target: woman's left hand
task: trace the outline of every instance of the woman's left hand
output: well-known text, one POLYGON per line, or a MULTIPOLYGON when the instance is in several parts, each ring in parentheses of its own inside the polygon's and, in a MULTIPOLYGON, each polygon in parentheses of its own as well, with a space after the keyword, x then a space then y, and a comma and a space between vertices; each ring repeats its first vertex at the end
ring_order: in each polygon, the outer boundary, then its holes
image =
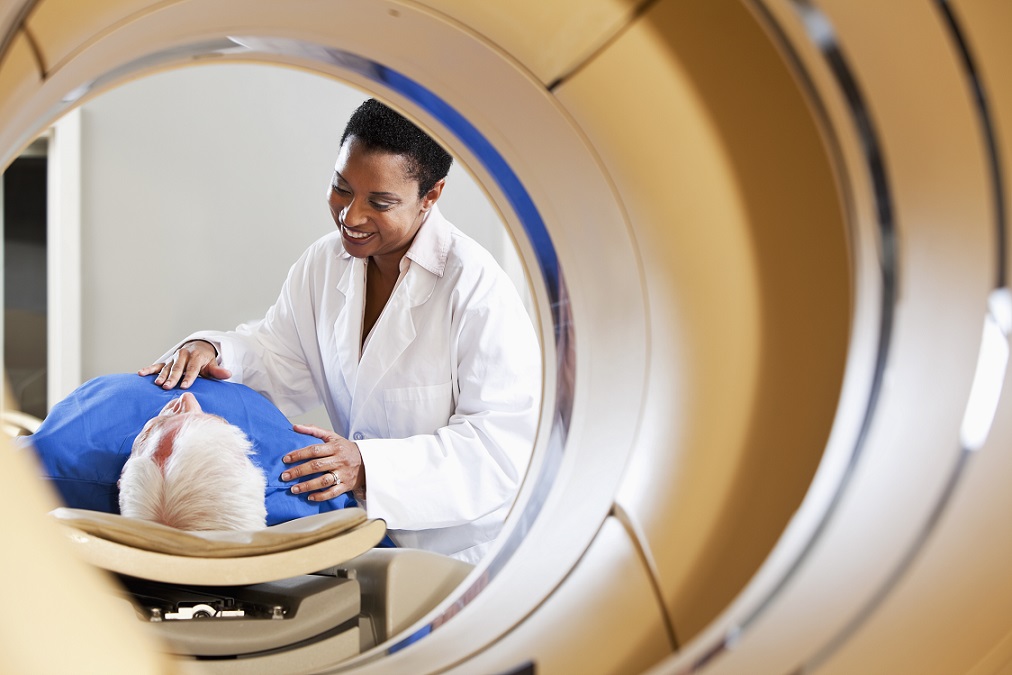
POLYGON ((322 443, 305 447, 287 454, 282 460, 287 464, 301 463, 285 470, 281 476, 282 480, 288 481, 310 476, 314 477, 291 486, 291 491, 296 494, 312 492, 307 499, 314 501, 323 501, 365 486, 365 474, 361 455, 357 444, 344 438, 332 431, 309 425, 294 425, 293 429, 299 433, 311 435, 320 439, 322 443))

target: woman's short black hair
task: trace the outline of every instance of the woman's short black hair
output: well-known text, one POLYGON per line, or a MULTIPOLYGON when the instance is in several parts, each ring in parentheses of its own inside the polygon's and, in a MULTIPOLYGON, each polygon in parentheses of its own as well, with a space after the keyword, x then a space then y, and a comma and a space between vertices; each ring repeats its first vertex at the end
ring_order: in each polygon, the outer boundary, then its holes
POLYGON ((440 180, 446 177, 452 163, 452 157, 434 140, 407 119, 375 99, 369 99, 360 105, 349 119, 341 139, 341 146, 349 136, 353 136, 368 148, 404 156, 408 161, 408 175, 419 183, 419 198, 423 197, 440 180))

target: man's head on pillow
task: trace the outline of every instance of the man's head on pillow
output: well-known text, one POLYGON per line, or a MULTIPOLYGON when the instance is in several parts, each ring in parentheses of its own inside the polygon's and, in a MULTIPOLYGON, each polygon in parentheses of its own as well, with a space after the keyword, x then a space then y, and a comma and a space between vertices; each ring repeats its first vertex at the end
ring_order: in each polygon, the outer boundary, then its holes
POLYGON ((251 460, 252 444, 242 430, 218 416, 205 413, 192 393, 186 392, 164 406, 160 413, 146 424, 135 440, 119 481, 119 502, 121 515, 157 522, 183 530, 250 530, 265 528, 267 514, 264 500, 266 481, 262 472, 251 460))

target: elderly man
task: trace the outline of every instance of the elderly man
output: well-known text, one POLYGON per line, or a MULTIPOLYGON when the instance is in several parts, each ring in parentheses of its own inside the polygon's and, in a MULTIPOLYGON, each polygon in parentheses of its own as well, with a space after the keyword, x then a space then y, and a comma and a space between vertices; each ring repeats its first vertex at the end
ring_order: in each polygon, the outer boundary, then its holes
POLYGON ((149 421, 135 440, 119 481, 119 506, 122 515, 157 522, 184 530, 253 530, 265 527, 267 514, 264 499, 266 480, 260 468, 252 461, 253 445, 242 430, 216 415, 205 413, 194 395, 188 392, 166 404, 156 417, 149 421), (216 487, 221 485, 231 486, 225 494, 216 487))
POLYGON ((295 432, 286 417, 265 397, 240 384, 201 379, 184 395, 151 385, 152 378, 139 378, 134 374, 101 376, 82 385, 54 407, 35 434, 21 439, 21 446, 34 448, 42 464, 44 477, 53 484, 67 506, 122 514, 160 522, 182 529, 254 529, 325 511, 357 505, 351 497, 318 502, 292 492, 279 475, 287 468, 282 459, 285 454, 314 442, 316 438, 295 432))

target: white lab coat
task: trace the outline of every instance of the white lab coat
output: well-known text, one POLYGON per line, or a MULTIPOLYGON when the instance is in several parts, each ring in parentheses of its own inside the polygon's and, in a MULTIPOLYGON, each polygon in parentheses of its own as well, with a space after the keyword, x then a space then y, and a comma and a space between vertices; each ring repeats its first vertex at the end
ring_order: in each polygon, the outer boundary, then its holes
POLYGON ((217 346, 220 364, 237 380, 266 395, 288 416, 303 412, 323 403, 336 432, 358 443, 364 462, 367 484, 364 505, 370 517, 384 519, 398 546, 427 549, 475 563, 499 532, 529 462, 540 408, 541 352, 531 322, 511 282, 488 252, 445 220, 434 206, 401 264, 401 277, 364 346, 360 351, 367 262, 345 253, 339 231, 315 241, 292 268, 276 302, 261 321, 245 324, 230 332, 198 332, 186 339, 206 339, 217 346))

